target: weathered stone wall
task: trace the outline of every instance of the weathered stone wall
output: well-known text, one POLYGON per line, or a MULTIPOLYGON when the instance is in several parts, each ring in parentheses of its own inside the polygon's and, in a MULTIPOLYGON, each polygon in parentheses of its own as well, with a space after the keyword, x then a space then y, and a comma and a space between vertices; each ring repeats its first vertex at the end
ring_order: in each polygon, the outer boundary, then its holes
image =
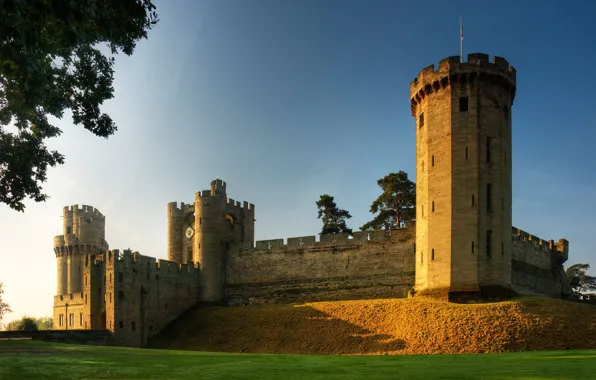
POLYGON ((149 338, 154 335, 183 312, 197 304, 199 299, 199 270, 197 265, 191 264, 179 264, 169 261, 156 259, 127 251, 123 253, 115 250, 107 252, 106 263, 106 325, 113 333, 116 344, 127 346, 141 346, 146 343, 149 338))
POLYGON ((347 234, 323 235, 318 243, 313 236, 291 238, 287 239, 287 244, 281 239, 256 242, 256 247, 252 248, 252 244, 228 253, 226 276, 226 297, 228 305, 262 303, 299 302, 334 300, 380 298, 405 298, 414 281, 414 231, 415 227, 411 226, 406 228, 393 230, 390 236, 385 236, 385 231, 357 232, 349 239, 347 234))
POLYGON ((104 330, 41 330, 37 331, 6 331, 0 332, 0 339, 18 339, 29 338, 33 340, 37 340, 60 343, 80 344, 97 345, 104 346, 112 344, 112 335, 110 331, 104 330))
POLYGON ((562 264, 567 260, 568 252, 568 242, 563 239, 556 243, 552 240, 544 240, 514 227, 512 231, 512 286, 515 291, 523 295, 544 296, 558 298, 565 295, 569 292, 562 264))

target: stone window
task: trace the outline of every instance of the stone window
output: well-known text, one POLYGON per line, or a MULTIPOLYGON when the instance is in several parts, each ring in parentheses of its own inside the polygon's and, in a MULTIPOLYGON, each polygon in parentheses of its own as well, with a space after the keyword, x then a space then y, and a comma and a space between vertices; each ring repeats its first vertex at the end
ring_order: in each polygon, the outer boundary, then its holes
POLYGON ((64 326, 64 314, 60 314, 59 317, 59 326, 64 326))
POLYGON ((424 125, 424 113, 421 113, 419 117, 419 128, 422 128, 424 125))
POLYGON ((421 215, 423 219, 424 217, 424 205, 421 205, 421 215))
POLYGON ((69 316, 69 324, 70 326, 74 326, 75 324, 75 317, 74 313, 70 313, 69 316))
POLYGON ((471 253, 473 254, 475 250, 475 244, 473 240, 471 243, 471 253))
POLYGON ((109 292, 109 301, 111 304, 112 300, 112 292, 109 292))
POLYGON ((467 112, 468 110, 468 97, 460 97, 459 100, 459 111, 462 112, 467 112))
POLYGON ((490 212, 492 211, 492 184, 487 182, 486 193, 487 211, 490 212))
POLYGON ((80 325, 83 326, 84 322, 84 317, 83 313, 80 313, 80 325))
POLYGON ((434 261, 435 259, 435 251, 433 248, 431 251, 431 261, 434 261))
POLYGON ((431 157, 431 166, 434 166, 435 162, 435 159, 433 154, 431 157))
POLYGON ((123 328, 124 326, 122 319, 120 322, 119 320, 119 328, 123 328))
POLYGON ((422 265, 424 263, 423 256, 424 258, 423 254, 423 251, 421 251, 420 254, 420 261, 422 265))
POLYGON ((476 206, 475 205, 475 197, 473 194, 471 198, 472 207, 476 206))
POLYGON ((490 257, 491 257, 492 251, 491 253, 492 237, 492 230, 487 230, 486 239, 486 244, 487 256, 490 257))
POLYGON ((435 203, 436 202, 432 201, 431 208, 431 212, 434 212, 435 210, 435 203))
POLYGON ((491 147, 492 139, 491 137, 487 137, 486 140, 486 162, 489 163, 491 162, 491 147))
POLYGON ((465 149, 465 159, 467 160, 469 157, 469 149, 467 146, 465 149))

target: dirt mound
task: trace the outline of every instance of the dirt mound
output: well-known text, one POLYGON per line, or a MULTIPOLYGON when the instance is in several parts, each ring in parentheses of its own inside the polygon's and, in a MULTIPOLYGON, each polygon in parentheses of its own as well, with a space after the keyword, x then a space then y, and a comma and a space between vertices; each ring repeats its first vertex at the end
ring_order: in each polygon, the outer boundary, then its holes
POLYGON ((266 305, 239 307, 208 307, 191 310, 167 328, 150 343, 149 347, 207 351, 265 353, 368 355, 480 353, 531 350, 578 349, 596 348, 596 306, 559 300, 535 298, 504 302, 483 304, 453 304, 425 299, 368 300, 356 301, 322 302, 294 305, 266 305))

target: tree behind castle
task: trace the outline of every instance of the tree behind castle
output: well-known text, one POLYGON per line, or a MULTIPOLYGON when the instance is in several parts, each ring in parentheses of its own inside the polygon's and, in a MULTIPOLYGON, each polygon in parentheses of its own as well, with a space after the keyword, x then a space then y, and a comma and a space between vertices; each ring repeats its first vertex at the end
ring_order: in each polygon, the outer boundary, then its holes
POLYGON ((352 229, 348 228, 346 224, 346 220, 352 217, 347 210, 339 209, 334 201, 334 197, 324 193, 316 203, 318 210, 318 218, 323 220, 323 225, 321 234, 352 233, 352 229))
POLYGON ((371 229, 379 229, 384 227, 387 231, 395 227, 402 227, 406 221, 411 221, 415 220, 416 210, 416 187, 415 183, 409 180, 406 172, 400 171, 396 173, 390 173, 376 182, 382 188, 382 193, 371 205, 370 212, 377 215, 370 221, 364 224, 360 229, 364 231, 371 229))

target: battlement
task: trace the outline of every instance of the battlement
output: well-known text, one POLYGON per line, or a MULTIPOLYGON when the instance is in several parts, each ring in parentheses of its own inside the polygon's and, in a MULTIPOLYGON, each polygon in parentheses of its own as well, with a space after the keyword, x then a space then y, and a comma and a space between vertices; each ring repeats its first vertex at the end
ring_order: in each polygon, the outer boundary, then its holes
POLYGON ((476 83, 484 78, 492 83, 499 84, 507 91, 511 93, 512 104, 515 96, 516 80, 516 71, 514 67, 510 65, 506 59, 500 57, 494 56, 491 63, 487 54, 479 53, 468 54, 467 62, 461 62, 459 56, 451 56, 440 61, 436 70, 434 64, 424 68, 410 84, 410 91, 412 114, 415 117, 415 108, 426 96, 455 84, 463 86, 476 83))
POLYGON ((120 251, 119 249, 114 249, 106 252, 107 261, 113 264, 120 263, 133 264, 139 267, 153 268, 155 270, 159 272, 174 273, 189 273, 193 272, 198 273, 199 267, 199 263, 190 262, 186 264, 179 264, 175 262, 163 259, 157 259, 153 257, 141 255, 139 252, 127 250, 120 251))
POLYGON ((226 194, 226 184, 223 180, 219 179, 216 179, 211 182, 211 194, 214 196, 225 196, 226 194))
POLYGON ((553 240, 546 240, 538 237, 520 229, 512 226, 512 238, 513 242, 517 242, 519 244, 531 244, 535 245, 535 249, 548 253, 557 253, 562 261, 560 263, 565 262, 568 258, 568 254, 569 242, 565 239, 559 239, 558 243, 553 240))
POLYGON ((318 242, 315 236, 292 237, 285 239, 273 239, 256 241, 255 245, 251 242, 245 242, 238 250, 287 250, 300 249, 310 247, 321 247, 351 245, 360 245, 369 243, 386 242, 396 242, 413 237, 415 233, 415 224, 409 226, 391 230, 389 235, 384 229, 369 231, 357 231, 350 234, 346 233, 334 234, 321 234, 318 242))
POLYGON ((80 209, 78 205, 74 205, 70 206, 66 206, 62 209, 65 214, 70 213, 74 215, 85 217, 90 217, 94 219, 105 220, 105 216, 97 209, 91 206, 87 205, 82 205, 80 209))

